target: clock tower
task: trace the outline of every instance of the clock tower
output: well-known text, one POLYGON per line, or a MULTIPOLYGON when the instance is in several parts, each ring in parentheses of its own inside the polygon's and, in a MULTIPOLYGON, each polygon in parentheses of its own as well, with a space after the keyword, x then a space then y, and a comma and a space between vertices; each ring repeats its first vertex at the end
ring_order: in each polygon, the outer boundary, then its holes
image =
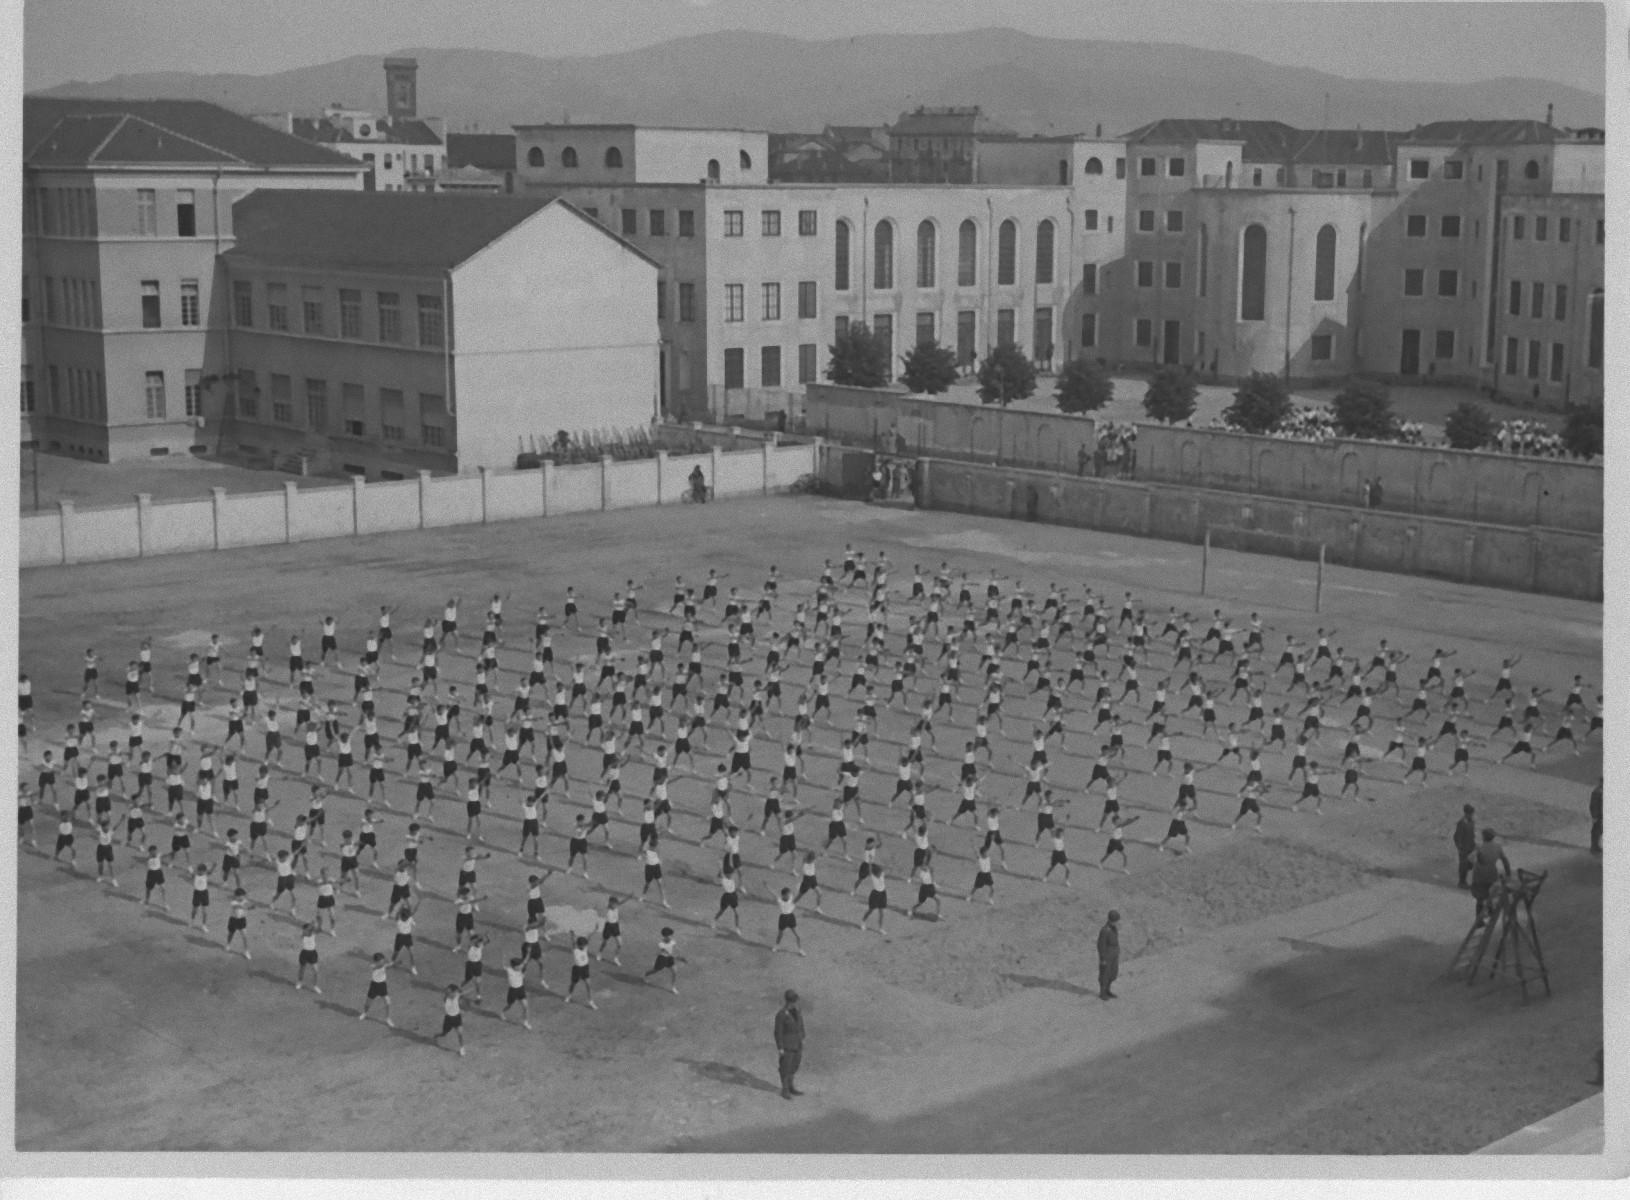
POLYGON ((412 58, 386 58, 384 64, 387 80, 387 112, 391 121, 416 118, 416 86, 417 60, 412 58))

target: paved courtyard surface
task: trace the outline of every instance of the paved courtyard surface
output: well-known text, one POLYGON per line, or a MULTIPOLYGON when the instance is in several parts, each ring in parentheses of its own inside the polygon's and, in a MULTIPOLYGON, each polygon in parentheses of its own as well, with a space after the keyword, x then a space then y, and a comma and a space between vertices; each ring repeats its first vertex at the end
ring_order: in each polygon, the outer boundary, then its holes
MULTIPOLYGON (((1468 1153, 1587 1097, 1601 1034, 1601 861, 1587 854, 1586 795, 1601 771, 1598 741, 1502 766, 1487 697, 1502 657, 1521 651, 1516 687, 1545 686, 1540 745, 1549 740, 1571 676, 1601 681, 1600 606, 1332 568, 1316 615, 1309 566, 1216 551, 1202 598, 1196 548, 1053 527, 781 497, 29 572, 21 578, 21 655, 40 713, 31 762, 77 710, 80 653, 95 645, 105 659, 97 741, 123 730, 122 667, 144 635, 154 639, 158 697, 149 703, 149 745, 166 744, 186 654, 220 631, 234 682, 252 623, 266 627, 270 697, 288 696, 284 651, 292 627, 315 653, 320 615, 334 613, 347 666, 379 604, 393 603, 401 666, 386 665, 379 696, 390 769, 379 825, 383 872, 364 864, 361 901, 341 894, 337 938, 321 938, 323 995, 293 988, 299 925, 260 906, 250 916, 251 962, 222 950, 226 896, 217 881, 209 935, 187 927, 185 870, 170 870, 170 915, 141 905, 142 861, 121 848, 117 890, 92 878, 93 833, 80 823, 77 868, 51 861, 52 814, 19 856, 17 1139, 22 1150, 312 1150, 1468 1153), (591 883, 565 875, 565 828, 587 807, 600 759, 573 713, 570 798, 551 801, 540 864, 515 859, 521 787, 502 777, 486 815, 480 928, 491 934, 484 1005, 466 1010, 467 1057, 435 1045, 442 986, 461 979, 450 901, 464 841, 461 790, 437 799, 423 853, 418 977, 391 972, 397 1029, 357 1018, 374 950, 391 951, 391 927, 379 919, 414 798, 394 738, 420 622, 458 592, 468 634, 494 591, 509 595, 497 710, 505 715, 538 604, 558 615, 569 584, 593 617, 629 577, 643 584, 640 631, 616 652, 627 660, 665 615, 675 574, 699 586, 709 566, 753 597, 773 562, 783 578, 775 628, 847 543, 888 554, 898 590, 919 561, 1031 588, 1138 594, 1158 632, 1170 605, 1195 612, 1198 638, 1213 606, 1266 620, 1270 667, 1288 631, 1309 639, 1318 625, 1366 663, 1381 637, 1410 652, 1405 689, 1437 646, 1456 650, 1475 704, 1470 775, 1447 777, 1448 744, 1434 750, 1426 786, 1403 785, 1398 757, 1378 762, 1400 703, 1385 697, 1363 742, 1362 799, 1339 798, 1341 741, 1352 704, 1335 705, 1322 740, 1324 811, 1292 812, 1288 754, 1268 749, 1264 830, 1229 832, 1242 772, 1231 762, 1201 773, 1191 853, 1159 852, 1177 780, 1151 774, 1147 700, 1173 659, 1170 640, 1154 645, 1140 703, 1125 702, 1129 874, 1099 869, 1101 789, 1082 795, 1098 745, 1087 697, 1069 695, 1066 747, 1050 749, 1074 886, 1040 878, 1049 858, 1020 799, 1037 696, 1013 686, 984 799, 1003 805, 1006 858, 994 906, 964 902, 978 841, 965 821, 947 829, 973 693, 967 685, 925 762, 943 912, 907 918, 915 894, 901 808, 887 803, 910 718, 883 711, 847 849, 879 831, 891 883, 887 936, 859 930, 854 867, 835 849, 819 861, 825 913, 800 909, 806 957, 774 953, 774 890, 796 879, 754 832, 809 658, 787 670, 788 708, 755 737, 753 778, 734 792, 746 869, 741 935, 711 931, 721 839, 702 844, 712 768, 728 742, 721 721, 671 788, 678 814, 661 848, 671 909, 626 903, 621 963, 594 963, 596 1011, 560 1002, 569 964, 561 933, 591 928, 608 895, 640 892, 635 826, 652 768, 637 756, 622 773, 631 801, 590 849, 591 883), (1456 884, 1449 832, 1466 802, 1500 832, 1515 865, 1550 872, 1536 909, 1553 988, 1522 1003, 1515 984, 1444 980, 1473 908, 1456 884), (528 874, 542 869, 553 942, 530 986, 533 1032, 499 1023, 504 962, 519 947, 528 874), (770 1022, 785 987, 802 993, 809 1038, 796 1101, 779 1097, 770 1022), (1109 907, 1124 914, 1118 999, 1098 999, 1093 939, 1109 907), (679 934, 678 996, 643 979, 664 923, 679 934)), ((857 708, 845 693, 865 620, 859 589, 844 590, 845 660, 834 676, 835 725, 813 730, 797 842, 821 849, 842 737, 857 708)), ((1171 721, 1177 761, 1215 762, 1220 746, 1190 714, 1171 721)), ((276 773, 272 845, 283 846, 307 788, 293 772, 276 773)), ((313 858, 333 870, 339 830, 356 828, 362 800, 343 793, 330 799, 327 844, 313 858)), ((221 738, 226 692, 210 689, 188 749, 188 792, 199 739, 221 738)), ((718 611, 702 611, 706 697, 724 657, 718 611)), ((555 632, 557 657, 593 656, 591 626, 555 632)), ((252 898, 269 900, 272 875, 258 858, 243 871, 252 898)), ((470 638, 443 671, 469 697, 470 638)), ((319 674, 320 698, 350 699, 348 674, 319 674)), ((245 791, 263 752, 255 733, 245 749, 245 791)), ((1269 682, 1269 707, 1286 702, 1287 672, 1269 682)), ((219 862, 219 843, 196 837, 202 861, 219 862)), ((245 815, 225 807, 217 824, 245 829, 245 815)), ((978 674, 977 645, 963 655, 964 680, 978 674)), ((1221 723, 1245 717, 1223 692, 1221 723)))

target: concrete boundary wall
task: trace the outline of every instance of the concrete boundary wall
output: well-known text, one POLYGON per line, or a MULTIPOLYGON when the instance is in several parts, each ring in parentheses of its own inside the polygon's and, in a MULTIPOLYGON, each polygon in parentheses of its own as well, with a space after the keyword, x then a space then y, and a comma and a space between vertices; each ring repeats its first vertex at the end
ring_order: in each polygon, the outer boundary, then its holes
POLYGON ((817 470, 821 444, 780 445, 771 441, 740 449, 670 457, 663 451, 654 458, 508 471, 484 469, 470 475, 436 476, 422 471, 417 480, 333 485, 304 489, 289 481, 273 492, 232 494, 215 487, 208 498, 156 503, 142 494, 127 505, 80 510, 71 502, 60 502, 57 512, 20 517, 19 544, 21 568, 43 567, 439 527, 485 523, 682 502, 688 490, 687 475, 700 464, 716 498, 759 496, 787 489, 796 480, 817 470))
POLYGON ((1210 527, 1214 544, 1263 553, 1307 557, 1324 542, 1327 562, 1359 568, 1444 578, 1460 582, 1600 601, 1603 596, 1603 540, 1598 534, 1534 527, 1514 527, 1320 504, 1274 497, 1246 497, 1220 490, 1089 478, 935 459, 925 461, 925 507, 1037 521, 1194 543, 1203 541, 1210 527))
MULTIPOLYGON (((1379 478, 1383 489, 1381 510, 1477 522, 1600 532, 1603 526, 1604 470, 1599 464, 1443 448, 1341 439, 1322 443, 1139 422, 1136 444, 1136 479, 1334 504, 1363 505, 1362 481, 1379 478)), ((1078 448, 1095 446, 1097 425, 1093 418, 1056 413, 994 409, 961 402, 909 396, 886 390, 807 384, 806 423, 809 431, 835 442, 878 448, 878 438, 899 433, 910 454, 1079 473, 1078 448)))

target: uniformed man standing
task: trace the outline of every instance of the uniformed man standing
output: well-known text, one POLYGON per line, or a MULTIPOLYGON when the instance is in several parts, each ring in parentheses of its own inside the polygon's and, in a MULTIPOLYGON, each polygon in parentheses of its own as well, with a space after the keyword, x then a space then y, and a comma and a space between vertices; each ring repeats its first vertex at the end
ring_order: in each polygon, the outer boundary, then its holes
POLYGON ((1119 945, 1118 924, 1120 917, 1118 911, 1112 910, 1108 913, 1106 922, 1098 933, 1097 946, 1099 961, 1099 975, 1100 997, 1104 999, 1116 998, 1116 994, 1111 990, 1111 985, 1118 976, 1119 960, 1119 945))
POLYGON ((1463 889, 1470 888, 1469 880, 1477 844, 1476 831, 1474 819, 1474 807, 1468 804, 1463 806, 1463 813, 1454 830, 1453 841, 1457 856, 1458 878, 1458 886, 1463 889))
POLYGON ((793 990, 786 990, 782 1008, 777 1012, 774 1025, 774 1038, 779 1057, 779 1068, 782 1098, 804 1094, 794 1086, 794 1079, 801 1063, 801 1053, 804 1035, 804 1024, 798 1005, 798 993, 793 990))

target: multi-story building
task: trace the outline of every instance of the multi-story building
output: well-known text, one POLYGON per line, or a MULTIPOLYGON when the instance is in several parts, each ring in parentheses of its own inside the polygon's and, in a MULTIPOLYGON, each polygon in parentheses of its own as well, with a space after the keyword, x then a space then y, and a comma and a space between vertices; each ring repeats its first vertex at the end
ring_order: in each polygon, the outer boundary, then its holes
MULTIPOLYGON (((513 133, 461 133, 449 132, 446 137, 448 171, 477 170, 497 180, 503 193, 510 194, 515 190, 516 141, 513 133)), ((446 180, 438 180, 442 190, 457 190, 445 187, 446 180)))
POLYGON ((361 188, 361 166, 350 159, 202 101, 135 101, 25 97, 23 130, 22 375, 23 436, 46 449, 103 461, 184 451, 204 441, 198 427, 216 385, 206 366, 206 344, 225 311, 215 286, 217 254, 234 244, 233 203, 252 190, 361 188))
POLYGON ((696 129, 625 124, 542 124, 515 126, 517 173, 525 188, 535 191, 541 186, 616 184, 762 184, 767 182, 770 161, 769 136, 767 132, 730 129, 696 129))
POLYGON ((568 205, 539 198, 260 192, 235 206, 236 244, 221 256, 221 288, 231 307, 215 343, 214 372, 231 383, 209 415, 222 450, 259 456, 304 455, 326 468, 379 478, 401 478, 414 471, 513 466, 518 453, 551 441, 558 430, 644 427, 656 414, 658 350, 655 261, 568 205))
POLYGON ((436 191, 440 174, 448 165, 445 122, 439 118, 419 118, 416 109, 417 60, 409 58, 388 58, 383 61, 387 84, 387 114, 335 104, 325 108, 320 117, 303 117, 288 113, 258 115, 257 120, 365 164, 364 190, 397 191, 436 191))
POLYGON ((935 183, 971 183, 981 180, 980 165, 981 140, 991 135, 1010 132, 997 128, 978 107, 921 107, 903 114, 888 130, 891 179, 935 183))

